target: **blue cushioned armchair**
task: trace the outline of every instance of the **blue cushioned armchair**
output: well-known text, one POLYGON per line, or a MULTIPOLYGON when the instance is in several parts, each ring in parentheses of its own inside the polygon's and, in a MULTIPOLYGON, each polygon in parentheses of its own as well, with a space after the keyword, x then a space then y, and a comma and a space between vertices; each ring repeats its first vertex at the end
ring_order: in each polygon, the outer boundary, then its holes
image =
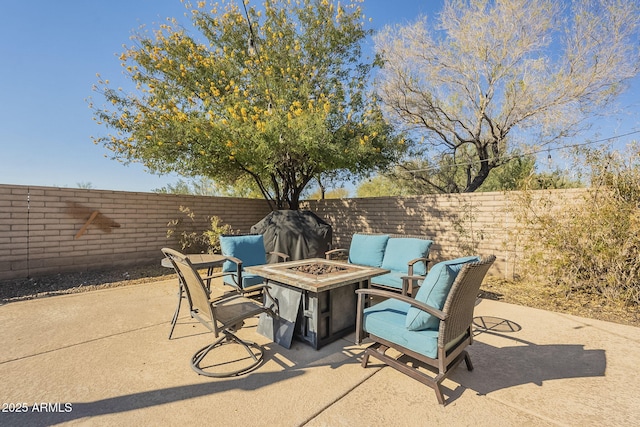
POLYGON ((336 249, 326 252, 327 260, 339 253, 348 253, 348 263, 388 269, 389 273, 371 278, 371 286, 412 295, 414 286, 425 277, 409 281, 403 281, 403 276, 426 276, 429 260, 429 252, 433 241, 423 236, 415 236, 391 234, 375 234, 357 233, 353 235, 349 250, 343 249, 336 249))
MULTIPOLYGON (((263 283, 263 278, 254 274, 244 272, 244 267, 267 264, 267 253, 264 244, 263 236, 258 234, 252 234, 248 235, 220 235, 221 254, 227 256, 228 260, 223 265, 222 271, 228 273, 224 277, 224 283, 233 287, 240 291, 246 291, 253 287, 263 283)), ((278 259, 287 260, 289 255, 278 252, 270 252, 269 254, 277 255, 278 259)))
MULTIPOLYGON (((356 320, 357 344, 367 336, 375 343, 365 350, 361 366, 366 367, 370 356, 377 358, 386 364, 434 389, 439 403, 445 404, 440 384, 463 359, 469 371, 473 369, 470 358, 464 347, 472 343, 472 325, 473 313, 480 286, 488 270, 495 260, 493 255, 482 259, 474 256, 438 263, 432 267, 414 298, 392 292, 376 289, 358 289, 358 308, 356 320), (426 373, 424 368, 418 368, 417 360, 438 370, 435 377, 426 373), (367 308, 365 303, 371 295, 388 299, 367 308), (391 347, 406 357, 392 357, 385 353, 391 347)), ((403 279, 410 280, 410 276, 403 279)))

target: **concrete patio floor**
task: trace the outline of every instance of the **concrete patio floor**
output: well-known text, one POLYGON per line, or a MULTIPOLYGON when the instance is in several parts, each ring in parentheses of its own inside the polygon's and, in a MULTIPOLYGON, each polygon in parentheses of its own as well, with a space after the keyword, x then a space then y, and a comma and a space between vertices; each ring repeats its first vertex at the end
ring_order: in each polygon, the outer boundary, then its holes
POLYGON ((447 406, 439 406, 431 389, 375 361, 366 370, 360 366, 362 347, 354 345, 354 333, 317 351, 299 342, 286 350, 256 333, 256 322, 246 324, 238 335, 260 342, 265 348, 265 363, 256 370, 242 376, 217 380, 196 375, 188 364, 193 353, 214 338, 204 327, 190 319, 184 306, 173 339, 168 341, 169 324, 176 302, 177 282, 173 279, 144 284, 0 305, 2 344, 0 348, 1 403, 0 426, 91 425, 192 425, 237 426, 424 426, 428 425, 519 426, 535 425, 616 426, 637 425, 640 415, 640 384, 637 371, 640 361, 640 329, 632 327, 485 300, 476 306, 476 342, 468 349, 476 370, 469 372, 461 364, 444 384, 447 406), (496 324, 501 321, 491 332, 480 326, 496 324), (14 412, 22 404, 26 412, 14 412))

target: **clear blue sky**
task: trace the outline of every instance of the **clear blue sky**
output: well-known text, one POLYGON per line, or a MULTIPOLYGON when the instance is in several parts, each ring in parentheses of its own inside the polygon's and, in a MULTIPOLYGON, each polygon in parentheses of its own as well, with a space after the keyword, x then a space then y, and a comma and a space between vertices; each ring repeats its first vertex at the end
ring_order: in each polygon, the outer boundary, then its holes
MULTIPOLYGON (((157 176, 149 173, 139 164, 126 166, 108 158, 110 152, 101 146, 94 145, 90 136, 108 134, 107 129, 94 123, 86 99, 93 96, 92 85, 97 82, 96 73, 110 80, 113 87, 126 85, 117 56, 123 51, 122 44, 129 44, 131 32, 143 24, 152 27, 170 17, 180 18, 186 23, 184 5, 178 0, 44 0, 19 1, 0 0, 0 15, 3 19, 0 28, 0 141, 2 161, 0 165, 0 184, 10 184, 75 187, 80 183, 89 183, 96 189, 135 191, 149 191, 177 181, 177 176, 157 176)), ((373 18, 373 27, 378 28, 386 24, 407 22, 423 12, 431 16, 441 8, 442 0, 365 0, 364 8, 366 15, 373 18)), ((624 111, 600 125, 601 135, 606 137, 639 128, 639 102, 640 84, 635 84, 631 91, 620 101, 624 111)))

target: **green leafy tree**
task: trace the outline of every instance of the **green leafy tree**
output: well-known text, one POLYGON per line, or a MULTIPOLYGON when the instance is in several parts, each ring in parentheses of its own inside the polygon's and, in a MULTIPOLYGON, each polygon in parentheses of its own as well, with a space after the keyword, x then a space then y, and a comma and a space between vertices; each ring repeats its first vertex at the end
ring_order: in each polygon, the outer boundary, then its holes
POLYGON ((480 187, 478 191, 500 191, 521 190, 577 188, 583 186, 579 180, 571 179, 562 170, 558 169, 542 172, 536 172, 536 162, 534 156, 519 156, 500 166, 492 170, 489 176, 480 187))
MULTIPOLYGON (((166 194, 174 194, 189 195, 194 194, 194 190, 190 184, 184 180, 180 179, 174 184, 167 184, 166 186, 151 190, 155 193, 166 194)), ((213 195, 212 193, 208 195, 213 195)))
POLYGON ((416 194, 411 192, 411 188, 401 180, 395 179, 389 175, 377 175, 360 183, 356 190, 356 195, 361 198, 370 197, 397 196, 406 196, 416 194))
POLYGON ((166 186, 153 190, 153 192, 165 194, 179 194, 205 196, 219 196, 253 198, 261 197, 258 191, 253 187, 251 182, 239 182, 234 185, 220 185, 209 178, 202 177, 189 181, 180 178, 175 184, 167 184, 166 186))
POLYGON ((459 183, 469 175, 469 171, 459 167, 460 165, 457 160, 460 156, 453 156, 445 154, 438 158, 434 159, 416 157, 403 162, 396 167, 388 176, 406 189, 411 194, 452 193, 459 192, 459 183))
POLYGON ((516 190, 521 188, 524 181, 535 173, 535 158, 532 156, 517 157, 503 165, 491 170, 490 174, 480 187, 478 191, 499 191, 516 190))
POLYGON ((114 132, 94 140, 113 152, 116 160, 141 162, 154 172, 164 173, 174 171, 187 176, 206 176, 225 186, 250 177, 273 209, 297 209, 304 189, 311 180, 331 171, 356 175, 391 164, 405 148, 402 141, 384 120, 376 99, 367 92, 368 78, 375 64, 362 59, 361 44, 371 32, 364 28, 363 14, 358 0, 336 3, 323 0, 266 0, 259 8, 244 2, 225 0, 219 5, 209 6, 203 1, 194 6, 187 5, 196 33, 192 35, 174 21, 162 25, 150 37, 139 33, 120 57, 126 74, 137 86, 137 90, 129 93, 110 87, 107 80, 100 79, 96 90, 102 93, 108 103, 103 107, 92 106, 96 120, 114 132))
POLYGON ((584 187, 584 184, 579 180, 570 179, 564 172, 556 169, 552 171, 533 174, 527 177, 523 181, 519 183, 518 189, 542 190, 543 189, 563 189, 584 187))
POLYGON ((561 145, 564 139, 585 129, 588 120, 603 112, 625 88, 625 82, 637 75, 640 64, 640 46, 638 42, 640 19, 640 4, 636 1, 608 0, 576 0, 569 2, 558 0, 447 0, 435 26, 425 16, 405 26, 387 27, 375 37, 376 50, 384 62, 377 84, 378 91, 391 120, 424 137, 424 156, 429 157, 431 165, 444 168, 443 173, 422 176, 430 180, 434 189, 447 192, 471 192, 479 189, 492 170, 510 161, 513 149, 528 152, 550 144, 561 145), (444 183, 437 179, 449 176, 444 183))
POLYGON ((335 188, 327 191, 320 188, 313 192, 309 194, 306 198, 311 200, 330 199, 341 199, 348 198, 350 194, 349 190, 341 187, 342 188, 335 188))

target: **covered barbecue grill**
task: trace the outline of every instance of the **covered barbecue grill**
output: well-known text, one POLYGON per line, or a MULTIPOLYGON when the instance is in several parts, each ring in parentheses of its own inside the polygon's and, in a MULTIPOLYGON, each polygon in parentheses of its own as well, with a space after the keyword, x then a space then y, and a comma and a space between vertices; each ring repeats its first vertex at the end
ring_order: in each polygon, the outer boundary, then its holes
MULTIPOLYGON (((251 227, 251 234, 263 234, 266 252, 282 252, 288 255, 290 261, 317 257, 324 258, 326 252, 330 247, 332 239, 332 227, 313 212, 302 210, 281 210, 273 211, 256 224, 251 227)), ((277 260, 267 260, 272 263, 277 260)))

